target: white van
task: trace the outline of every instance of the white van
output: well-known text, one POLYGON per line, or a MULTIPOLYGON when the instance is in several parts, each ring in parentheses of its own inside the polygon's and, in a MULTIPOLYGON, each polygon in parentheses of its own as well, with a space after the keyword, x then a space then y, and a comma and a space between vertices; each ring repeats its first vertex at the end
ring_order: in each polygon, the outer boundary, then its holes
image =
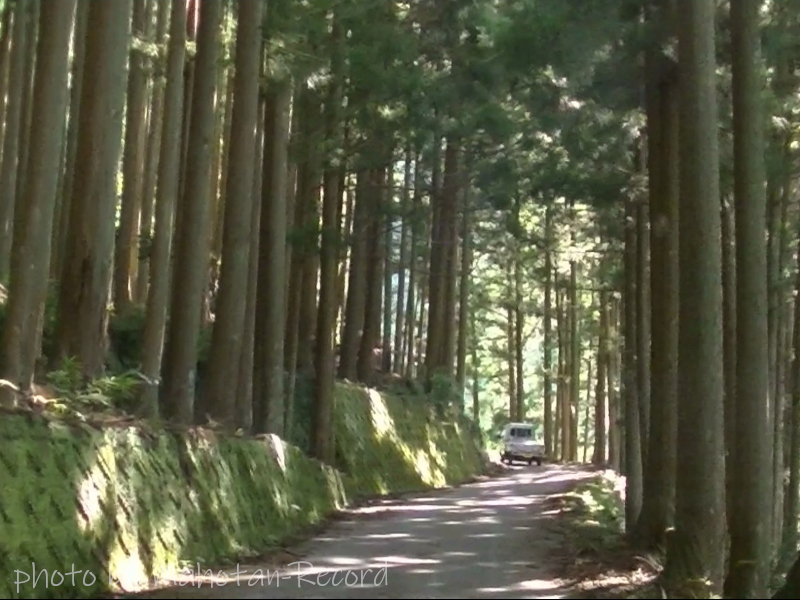
POLYGON ((543 444, 538 444, 534 442, 534 436, 535 426, 530 423, 521 423, 513 422, 506 425, 502 434, 502 441, 503 447, 500 460, 510 465, 515 461, 525 461, 530 465, 536 462, 537 466, 541 466, 545 456, 545 450, 543 444))

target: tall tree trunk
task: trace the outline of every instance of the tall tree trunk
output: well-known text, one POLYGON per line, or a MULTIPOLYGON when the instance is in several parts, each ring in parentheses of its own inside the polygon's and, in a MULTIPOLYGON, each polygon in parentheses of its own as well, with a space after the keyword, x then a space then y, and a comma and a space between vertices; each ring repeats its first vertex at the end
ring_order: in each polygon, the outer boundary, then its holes
POLYGON ((678 134, 676 82, 671 71, 661 75, 661 79, 648 82, 648 167, 650 179, 650 232, 651 266, 650 270, 651 328, 651 385, 650 432, 648 442, 648 464, 643 474, 643 504, 636 532, 637 542, 643 547, 653 549, 664 547, 666 534, 674 520, 678 366, 678 243, 678 134))
POLYGON ((478 343, 478 339, 476 335, 475 319, 474 312, 470 312, 469 316, 470 322, 470 338, 472 341, 471 359, 472 379, 472 420, 476 425, 480 425, 481 407, 479 396, 480 390, 480 363, 478 343))
POLYGON ((560 454, 562 462, 568 462, 570 458, 570 439, 571 419, 569 403, 571 382, 569 378, 570 360, 569 332, 569 312, 566 303, 567 297, 565 291, 558 291, 557 296, 557 306, 558 322, 557 326, 559 347, 559 384, 558 389, 560 444, 560 454))
MULTIPOLYGON (((165 81, 156 79, 153 83, 152 101, 149 108, 149 115, 143 181, 141 221, 139 236, 145 251, 139 252, 135 292, 134 300, 139 304, 145 304, 149 282, 149 262, 151 247, 157 176, 160 156, 160 142, 163 125, 163 113, 165 86, 165 81)), ((163 2, 156 6, 156 32, 153 37, 156 44, 163 45, 167 42, 166 36, 171 3, 163 2)), ((166 65, 159 64, 156 68, 163 69, 166 65)))
MULTIPOLYGON (((241 349, 237 387, 236 410, 236 428, 248 433, 252 431, 255 370, 254 366, 255 356, 255 331, 260 243, 259 227, 262 204, 264 125, 264 101, 263 97, 258 101, 255 151, 253 157, 253 176, 251 216, 251 228, 248 256, 247 292, 244 325, 244 338, 241 349)), ((262 39, 261 49, 262 65, 262 76, 265 58, 267 51, 262 39)))
POLYGON ((733 470, 726 466, 733 465, 735 452, 736 369, 737 354, 736 347, 736 267, 733 205, 728 197, 722 197, 721 204, 722 277, 723 293, 723 350, 725 390, 724 402, 725 420, 726 476, 726 517, 729 523, 736 516, 732 510, 733 492, 732 476, 733 470))
POLYGON ((462 212, 461 233, 461 260, 459 278, 459 301, 456 381, 459 392, 460 404, 463 410, 463 398, 466 386, 466 364, 469 329, 468 325, 470 309, 470 274, 472 263, 472 246, 470 238, 471 213, 472 209, 471 194, 471 189, 467 185, 464 190, 464 203, 462 212))
POLYGON ((291 81, 268 81, 264 109, 264 130, 265 134, 263 158, 262 203, 259 227, 259 248, 254 353, 253 430, 258 433, 272 433, 283 437, 286 432, 288 408, 292 400, 285 395, 284 344, 286 313, 285 294, 287 246, 286 242, 288 194, 288 153, 291 94, 291 81))
POLYGON ((19 142, 18 140, 19 163, 16 184, 11 262, 16 262, 20 260, 14 257, 14 253, 20 250, 22 246, 21 242, 18 238, 26 229, 27 212, 24 208, 23 199, 24 190, 27 183, 27 174, 25 170, 30 146, 30 134, 33 114, 32 109, 32 98, 34 77, 36 65, 36 48, 38 32, 40 0, 30 0, 25 3, 29 5, 30 16, 26 38, 25 61, 25 70, 20 121, 19 142))
POLYGON ((515 312, 509 302, 506 311, 507 357, 508 385, 509 405, 509 409, 508 413, 510 421, 517 421, 517 405, 519 401, 517 396, 518 388, 516 380, 517 374, 516 364, 515 337, 515 312))
POLYGON ((590 355, 587 359, 587 382, 586 395, 585 410, 583 422, 582 451, 582 463, 587 463, 588 459, 588 451, 590 443, 589 428, 591 409, 592 375, 592 360, 590 355))
POLYGON ((3 141, 2 164, 0 168, 0 180, 4 183, 0 188, 0 281, 8 281, 13 236, 14 212, 16 201, 17 178, 25 165, 20 162, 20 153, 19 142, 23 111, 23 97, 26 80, 25 75, 27 40, 29 29, 28 23, 33 17, 30 3, 25 2, 14 5, 14 16, 12 24, 10 62, 6 106, 4 115, 5 121, 3 141))
POLYGON ((203 421, 206 415, 195 415, 194 399, 200 325, 200 308, 203 302, 208 262, 208 247, 210 223, 209 210, 212 190, 210 184, 211 155, 210 138, 214 129, 214 101, 221 17, 223 8, 221 0, 204 0, 200 5, 199 28, 194 70, 191 110, 185 180, 175 234, 175 251, 168 327, 163 357, 162 374, 163 385, 160 391, 161 404, 167 418, 183 424, 191 422, 193 418, 203 421))
POLYGON ((429 266, 427 287, 428 291, 427 327, 426 333, 427 337, 425 345, 425 378, 430 388, 431 378, 440 365, 441 347, 444 328, 443 318, 445 289, 444 284, 446 272, 443 219, 442 215, 444 201, 441 180, 441 137, 437 131, 434 135, 432 182, 430 194, 431 216, 429 251, 429 266))
POLYGON ((771 428, 769 400, 769 372, 766 342, 768 333, 767 317, 766 244, 764 236, 766 213, 764 150, 761 106, 759 0, 740 0, 731 5, 734 151, 734 187, 736 218, 737 316, 737 398, 735 416, 736 459, 732 465, 733 508, 736 516, 730 523, 730 562, 725 586, 726 595, 739 598, 765 598, 767 591, 770 560, 772 491, 771 475, 771 428))
POLYGON ((394 239, 395 203, 393 185, 388 185, 386 199, 387 205, 384 217, 384 225, 380 233, 382 245, 382 259, 383 263, 382 280, 383 289, 382 294, 383 301, 381 337, 381 361, 380 368, 385 373, 391 373, 393 368, 392 339, 392 317, 394 313, 392 302, 392 282, 394 273, 400 268, 394 270, 394 239))
POLYGON ((143 331, 142 372, 146 379, 146 389, 141 401, 141 409, 144 415, 155 416, 158 411, 158 385, 167 317, 171 271, 171 251, 175 204, 179 188, 179 180, 183 102, 184 98, 183 83, 181 76, 184 71, 186 51, 186 0, 173 0, 171 10, 162 129, 161 134, 155 212, 155 223, 149 264, 150 270, 145 322, 143 331))
POLYGON ((70 76, 69 118, 64 163, 64 174, 61 183, 58 215, 54 225, 56 239, 53 246, 53 259, 51 263, 51 278, 58 279, 63 267, 65 246, 69 226, 70 204, 75 172, 75 165, 80 123, 80 102, 82 95, 83 72, 84 72, 88 16, 90 0, 78 0, 74 24, 72 57, 72 66, 70 76))
POLYGON ((376 361, 376 352, 380 347, 380 341, 382 309, 383 283, 382 273, 384 267, 382 237, 384 223, 383 214, 386 204, 387 184, 385 168, 378 168, 373 170, 367 232, 366 278, 365 277, 366 293, 363 332, 360 340, 357 367, 359 381, 370 383, 375 375, 376 361))
POLYGON ((552 300, 553 290, 553 262, 552 258, 553 248, 553 225, 552 206, 549 202, 545 209, 545 282, 543 316, 543 372, 544 420, 544 436, 545 452, 548 457, 555 457, 554 438, 554 427, 557 427, 557 421, 553 421, 553 403, 552 390, 553 368, 552 300))
MULTIPOLYGON (((443 323, 441 354, 439 367, 443 375, 452 380, 455 365, 456 343, 456 297, 458 253, 458 217, 461 182, 462 178, 459 172, 461 162, 460 140, 451 135, 446 142, 444 181, 442 192, 443 206, 442 215, 445 244, 443 249, 444 255, 444 295, 442 303, 443 309, 442 317, 443 323)), ((518 394, 518 401, 522 403, 522 398, 518 394)), ((522 384, 518 376, 518 385, 522 384)))
POLYGON ((521 258, 518 253, 514 259, 514 361, 516 372, 516 384, 517 388, 516 397, 516 410, 514 419, 522 422, 525 418, 525 397, 523 332, 524 324, 524 315, 522 303, 522 279, 521 258))
POLYGON ((609 356, 608 323, 608 292, 604 290, 600 292, 599 309, 600 314, 598 348, 596 362, 595 411, 594 426, 594 448, 592 462, 596 465, 604 465, 607 459, 607 416, 608 412, 606 399, 607 373, 609 356))
MULTIPOLYGON (((147 96, 148 79, 145 70, 147 60, 140 49, 132 48, 129 54, 129 69, 125 123, 125 135, 123 153, 123 186, 119 229, 114 257, 114 303, 116 311, 123 312, 128 310, 132 301, 131 286, 138 257, 138 239, 142 199, 145 146, 147 96)), ((133 36, 144 38, 146 30, 148 14, 145 0, 133 0, 133 36)))
POLYGON ((725 516, 722 302, 719 190, 719 169, 714 27, 716 2, 704 0, 683 5, 678 13, 680 80, 680 276, 678 438, 675 527, 668 549, 664 575, 668 589, 681 596, 704 597, 721 592, 723 572, 725 516))
POLYGON ((577 284, 577 263, 573 261, 570 267, 570 285, 569 318, 570 328, 569 332, 570 348, 569 352, 570 360, 570 372, 569 379, 570 399, 569 403, 570 409, 570 451, 569 460, 574 462, 578 461, 578 427, 580 392, 580 377, 581 349, 579 325, 579 310, 577 284))
POLYGON ((404 173, 402 193, 400 204, 401 228, 399 257, 397 270, 398 278, 396 299, 393 361, 395 373, 403 373, 403 361, 405 357, 403 353, 403 346, 405 318, 406 272, 410 272, 408 261, 409 252, 408 243, 410 196, 413 157, 410 144, 405 148, 404 173))
POLYGON ((248 281, 253 193, 254 158, 258 118, 262 7, 260 0, 239 0, 237 21, 234 93, 232 100, 230 144, 225 195, 225 213, 223 223, 222 263, 209 360, 209 377, 205 398, 206 410, 217 422, 233 426, 236 412, 237 386, 233 384, 238 379, 247 300, 246 290, 248 281))
POLYGON ((354 381, 358 379, 357 366, 360 341, 363 332, 367 291, 367 230, 369 219, 369 205, 371 198, 371 171, 364 169, 357 174, 356 195, 353 220, 353 231, 348 278, 347 298, 345 308, 345 319, 342 339, 340 344, 339 377, 354 381))
POLYGON ((414 189, 412 199, 411 218, 411 234, 409 264, 408 294, 406 310, 407 342, 405 365, 405 375, 409 380, 416 375, 415 328, 417 317, 416 305, 417 299, 421 299, 424 295, 422 291, 423 285, 422 278, 417 275, 418 261, 417 245, 420 238, 420 231, 425 229, 421 225, 422 213, 420 171, 421 167, 419 153, 416 149, 414 155, 414 189))
MULTIPOLYGON (((17 385, 24 391, 29 390, 34 369, 33 364, 36 357, 29 346, 28 339, 37 339, 36 331, 40 311, 46 297, 53 215, 58 193, 58 168, 60 163, 67 93, 68 54, 71 22, 75 11, 76 0, 53 0, 42 5, 39 17, 40 23, 33 104, 38 117, 32 127, 30 141, 32 151, 26 167, 29 184, 24 188, 23 205, 28 214, 25 221, 26 228, 18 238, 23 247, 16 253, 20 262, 12 265, 7 309, 0 348, 0 362, 3 378, 17 385)), ((14 396, 8 397, 5 392, 0 395, 0 402, 7 405, 13 404, 14 396)))
POLYGON ((622 434, 620 424, 620 403, 618 391, 619 373, 619 354, 618 325, 619 319, 618 300, 613 294, 609 299, 608 312, 609 333, 607 382, 609 414, 609 433, 608 437, 609 453, 609 466, 617 472, 621 471, 622 459, 622 434))
MULTIPOLYGON (((5 115, 7 92, 9 83, 8 79, 10 67, 12 31, 13 29, 13 8, 9 5, 5 3, 0 19, 0 115, 5 115)), ((4 128, 5 124, 4 119, 0 117, 0 151, 2 148, 4 128)))
POLYGON ((623 406, 625 443, 624 447, 626 484, 625 520, 627 532, 632 533, 640 514, 642 502, 643 470, 640 437, 639 403, 636 348, 637 342, 636 328, 637 322, 636 302, 637 296, 637 261, 638 257, 636 240, 637 234, 635 215, 636 211, 634 200, 629 198, 626 207, 624 266, 625 290, 623 298, 624 328, 623 355, 623 406))
POLYGON ((108 290, 114 241, 117 159, 121 145, 124 98, 127 74, 125 67, 129 38, 131 0, 106 3, 92 3, 89 8, 87 31, 86 64, 80 107, 80 131, 76 159, 77 164, 92 165, 92 169, 77 170, 72 193, 70 224, 64 268, 60 281, 56 340, 60 359, 77 358, 85 377, 99 376, 104 366, 106 339, 108 290))
MULTIPOLYGON (((338 307, 337 290, 339 232, 340 226, 338 217, 342 197, 339 193, 339 165, 328 157, 324 166, 321 248, 320 257, 320 289, 315 352, 315 383, 310 435, 312 454, 322 462, 332 463, 334 456, 333 422, 334 408, 335 355, 334 339, 335 321, 338 307)), ((332 50, 331 74, 326 105, 325 124, 326 140, 335 147, 341 145, 340 108, 342 100, 343 54, 343 38, 338 16, 334 12, 332 16, 333 24, 330 38, 332 50)))
POLYGON ((649 207, 643 199, 636 206, 636 309, 636 366, 638 409, 640 428, 641 461, 643 473, 649 469, 649 461, 648 442, 650 433, 651 387, 651 366, 650 362, 651 342, 650 311, 650 242, 648 221, 649 207))

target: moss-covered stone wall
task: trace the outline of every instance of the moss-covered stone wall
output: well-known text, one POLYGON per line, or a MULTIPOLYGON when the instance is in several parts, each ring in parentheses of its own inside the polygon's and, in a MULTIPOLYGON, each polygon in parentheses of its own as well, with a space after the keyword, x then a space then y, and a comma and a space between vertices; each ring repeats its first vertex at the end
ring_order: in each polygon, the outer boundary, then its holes
POLYGON ((262 553, 302 527, 315 523, 359 496, 427 489, 463 481, 482 470, 480 446, 466 422, 443 422, 423 403, 344 384, 337 387, 336 412, 337 470, 323 465, 272 435, 261 438, 222 437, 204 430, 178 433, 131 426, 118 427, 78 425, 27 415, 5 415, 0 420, 0 594, 14 598, 86 597, 116 586, 129 590, 191 563, 211 567, 220 562, 262 553))

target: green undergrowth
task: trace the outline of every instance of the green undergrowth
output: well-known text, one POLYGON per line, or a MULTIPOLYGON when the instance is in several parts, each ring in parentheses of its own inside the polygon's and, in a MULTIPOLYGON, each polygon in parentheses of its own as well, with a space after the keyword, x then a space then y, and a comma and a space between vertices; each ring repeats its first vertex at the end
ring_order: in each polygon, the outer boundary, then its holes
POLYGON ((602 473, 590 481, 580 484, 562 498, 565 512, 571 513, 570 528, 578 553, 599 555, 605 552, 621 549, 624 542, 624 505, 614 476, 609 473, 602 473))
POLYGON ((112 411, 128 402, 134 376, 97 381, 81 388, 72 378, 76 373, 66 368, 50 376, 50 385, 64 397, 51 404, 61 408, 4 415, 0 424, 0 592, 11 598, 49 598, 86 597, 117 588, 132 590, 191 565, 203 569, 261 554, 360 498, 435 488, 467 481, 484 469, 479 438, 470 422, 460 417, 445 417, 419 394, 381 393, 350 384, 337 384, 335 417, 336 469, 322 464, 274 436, 244 437, 199 429, 175 431, 133 420, 120 420, 115 425, 86 417, 85 409, 112 411))

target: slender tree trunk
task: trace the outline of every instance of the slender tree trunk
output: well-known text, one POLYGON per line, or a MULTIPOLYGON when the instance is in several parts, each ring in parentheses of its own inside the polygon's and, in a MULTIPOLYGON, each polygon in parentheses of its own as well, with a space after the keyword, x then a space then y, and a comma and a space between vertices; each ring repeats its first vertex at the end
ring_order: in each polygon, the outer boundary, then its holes
POLYGON ((574 462, 578 461, 578 426, 580 391, 580 375, 581 351, 579 321, 580 321, 577 285, 577 264, 573 261, 570 268, 570 291, 569 314, 570 329, 569 333, 570 347, 569 353, 570 359, 570 372, 569 379, 570 399, 569 403, 570 409, 570 451, 569 460, 574 462))
POLYGON ((625 287, 623 312, 624 316, 623 366, 624 374, 623 390, 624 398, 623 402, 625 439, 624 452, 625 456, 624 467, 626 478, 626 531, 632 534, 640 513, 642 502, 643 469, 641 452, 639 406, 636 346, 637 341, 636 330, 637 319, 636 306, 637 261, 638 257, 637 251, 634 200, 629 198, 626 209, 625 244, 625 287))
POLYGON ((553 420, 553 403, 552 390, 553 368, 552 298, 553 292, 553 262, 552 258, 553 246, 552 223, 552 207, 549 203, 545 209, 545 234, 546 238, 545 259, 545 282, 543 316, 543 362, 544 414, 544 439, 546 455, 550 457, 555 457, 554 438, 554 427, 558 422, 553 420))
POLYGON ((72 190, 75 174, 75 166, 80 120, 80 103, 82 95, 82 89, 85 58, 88 17, 90 0, 78 0, 75 16, 72 67, 70 77, 69 120, 67 135, 64 165, 64 175, 61 182, 58 218, 54 225, 56 240, 53 247, 53 260, 51 264, 51 275, 52 279, 58 279, 63 267, 65 247, 69 224, 70 207, 72 190))
POLYGON ((144 415, 155 416, 158 411, 158 385, 167 317, 171 271, 171 250, 175 205, 180 183, 179 179, 183 104, 184 96, 182 76, 185 67, 186 43, 186 0, 173 0, 170 21, 163 118, 160 146, 155 212, 155 222, 149 266, 150 270, 145 322, 143 334, 142 371, 146 378, 146 389, 143 395, 141 408, 144 415))
POLYGON ((607 381, 609 414, 609 432, 608 436, 609 456, 609 466, 617 472, 621 472, 622 456, 622 435, 620 423, 620 403, 618 390, 619 376, 619 354, 620 356, 618 333, 619 312, 618 308, 619 302, 615 295, 609 296, 608 313, 609 332, 607 381))
POLYGON ((291 81, 269 81, 264 107, 264 128, 265 134, 263 164, 262 201, 259 229, 258 279, 255 321, 253 427, 256 433, 272 433, 284 437, 291 417, 291 398, 286 395, 284 363, 286 310, 287 246, 286 242, 288 202, 288 150, 290 121, 291 81))
MULTIPOLYGON (((149 118, 143 182, 141 221, 139 236, 145 247, 145 252, 139 252, 135 292, 135 301, 139 304, 145 304, 149 282, 149 260, 152 247, 153 217, 155 206, 156 183, 160 156, 160 142, 163 123, 165 81, 153 81, 153 96, 149 111, 149 118)), ((157 4, 155 42, 160 45, 165 45, 169 14, 171 3, 164 2, 157 4)), ((159 64, 159 69, 164 67, 159 64)))
MULTIPOLYGON (((254 362, 255 330, 260 240, 259 229, 262 201, 264 125, 264 100, 259 100, 258 107, 255 150, 253 158, 253 178, 251 212, 251 228, 248 256, 247 292, 244 325, 244 338, 241 349, 237 386, 236 409, 236 428, 248 433, 252 431, 253 417, 253 395, 255 375, 254 362)), ((266 50, 262 44, 262 65, 266 50)))
POLYGON ((769 372, 766 342, 768 333, 767 315, 766 246, 764 231, 766 216, 764 149, 761 116, 761 104, 759 9, 759 0, 740 0, 731 5, 733 69, 734 183, 736 218, 737 314, 737 396, 735 420, 736 459, 732 466, 733 507, 736 517, 730 521, 730 565, 725 586, 727 595, 739 598, 764 598, 767 592, 770 558, 772 493, 771 474, 771 433, 769 398, 769 372))
POLYGON ((594 449, 592 461, 595 465, 603 465, 607 459, 607 416, 608 412, 606 398, 607 375, 609 350, 608 329, 608 292, 601 291, 599 301, 599 310, 600 314, 598 347, 596 365, 595 409, 594 428, 594 449))
POLYGON ((29 27, 28 23, 32 16, 31 4, 23 2, 15 5, 11 36, 10 64, 8 81, 3 142, 2 163, 0 167, 0 180, 4 183, 0 188, 0 282, 8 279, 12 246, 18 172, 25 167, 20 161, 20 153, 19 142, 23 109, 23 98, 25 83, 25 62, 29 27))
POLYGON ((588 451, 590 443, 589 428, 591 409, 592 375, 592 362, 591 356, 587 358, 587 381, 585 409, 583 428, 582 453, 582 463, 588 463, 588 451))
MULTIPOLYGON (((334 408, 335 353, 334 340, 335 321, 338 307, 337 291, 339 230, 338 214, 342 197, 339 193, 339 169, 337 164, 328 159, 324 169, 321 248, 320 257, 320 289, 315 352, 315 378, 314 401, 311 422, 311 439, 313 455, 322 462, 332 463, 334 456, 333 422, 334 408)), ((326 105, 326 139, 335 145, 341 145, 340 110, 342 90, 341 79, 343 75, 343 39, 338 17, 334 12, 331 37, 332 53, 331 74, 326 105)))
POLYGON ((470 195, 471 190, 467 187, 464 191, 464 207, 462 212, 461 235, 461 257, 459 289, 458 338, 457 352, 456 381, 461 401, 461 406, 463 410, 463 397, 466 386, 466 364, 468 340, 468 325, 470 309, 470 272, 472 264, 472 246, 470 238, 470 217, 472 206, 470 195))
MULTIPOLYGON (((148 82, 145 70, 146 60, 140 49, 132 49, 129 54, 129 70, 125 124, 125 134, 123 154, 123 186, 120 221, 114 258, 114 304, 117 311, 124 312, 129 309, 132 300, 131 285, 138 256, 138 238, 142 200, 145 147, 147 93, 148 82)), ((142 38, 146 30, 147 13, 145 0, 133 0, 133 35, 142 38)))
POLYGON ((353 220, 353 231, 348 278, 347 298, 345 308, 345 320, 340 348, 339 367, 339 377, 354 381, 358 379, 357 366, 360 340, 363 333, 365 310, 366 310, 367 228, 369 220, 369 195, 371 191, 371 171, 363 170, 357 174, 356 195, 353 220))
POLYGON ((408 270, 408 257, 409 253, 408 242, 410 191, 411 186, 412 164, 413 159, 410 144, 405 151, 403 190, 401 200, 401 231, 399 257, 397 273, 398 279, 396 299, 393 361, 395 373, 403 373, 403 348, 405 312, 406 276, 408 270))

